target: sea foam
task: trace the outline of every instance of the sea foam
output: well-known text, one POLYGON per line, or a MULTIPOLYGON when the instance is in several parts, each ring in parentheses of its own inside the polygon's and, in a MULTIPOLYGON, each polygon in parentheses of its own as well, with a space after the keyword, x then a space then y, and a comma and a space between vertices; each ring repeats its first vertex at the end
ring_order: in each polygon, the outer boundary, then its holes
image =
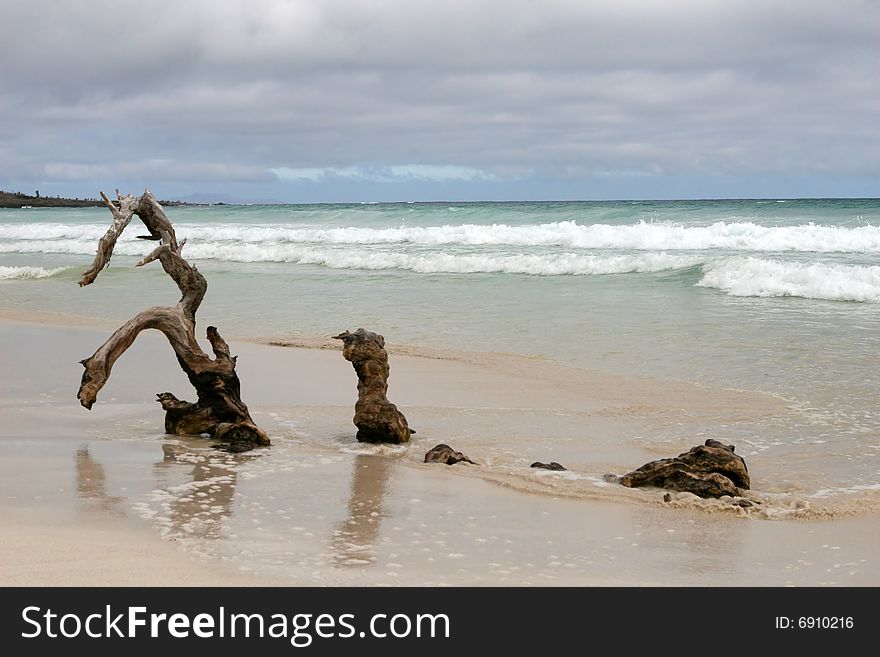
POLYGON ((685 226, 669 222, 622 225, 596 224, 584 225, 571 221, 542 224, 516 226, 504 224, 482 225, 469 224, 420 227, 370 228, 351 227, 337 228, 304 228, 266 225, 258 226, 240 226, 194 227, 187 231, 195 239, 256 243, 269 242, 327 244, 410 244, 424 246, 442 245, 539 247, 548 246, 577 249, 686 250, 722 249, 756 251, 854 252, 859 253, 880 252, 880 226, 841 227, 810 224, 767 227, 748 222, 718 222, 705 226, 685 226))
MULTIPOLYGON (((317 246, 287 243, 253 243, 205 241, 186 245, 186 255, 195 260, 212 260, 248 263, 289 263, 324 266, 332 269, 405 270, 421 273, 499 273, 541 275, 545 276, 606 274, 640 272, 646 273, 691 267, 702 261, 696 256, 659 253, 616 254, 600 255, 568 252, 544 254, 499 254, 495 253, 461 254, 438 251, 419 253, 406 253, 386 249, 376 250, 354 245, 332 246, 317 246)), ((82 240, 62 239, 46 241, 27 240, 11 243, 0 242, 0 253, 47 253, 89 255, 94 254, 94 242, 82 240)), ((114 248, 114 254, 142 257, 147 251, 142 241, 121 241, 114 248)))
POLYGON ((735 257, 704 265, 704 275, 696 285, 720 289, 732 296, 751 297, 779 297, 788 296, 841 301, 880 302, 880 266, 863 266, 816 263, 812 264, 788 262, 750 257, 746 258, 735 257))
MULTIPOLYGON (((763 257, 758 254, 799 252, 871 254, 880 252, 880 227, 869 225, 843 227, 809 223, 793 226, 763 226, 747 221, 722 221, 700 226, 663 222, 642 222, 624 225, 598 224, 584 225, 571 221, 523 225, 508 224, 376 227, 327 227, 278 223, 180 223, 177 236, 189 238, 185 254, 192 259, 250 263, 291 263, 339 269, 402 270, 425 274, 464 274, 491 273, 545 276, 577 276, 634 273, 651 273, 702 267, 697 286, 718 289, 732 296, 767 297, 789 296, 844 301, 880 302, 880 267, 851 264, 790 262, 763 257)), ((0 253, 94 254, 96 241, 106 232, 105 224, 0 224, 0 253)), ((45 278, 63 270, 38 267, 0 267, 0 279, 45 278)), ((131 228, 116 245, 115 254, 141 257, 149 250, 131 228)))
POLYGON ((569 253, 536 255, 532 254, 460 254, 436 253, 416 254, 348 248, 336 249, 304 247, 291 245, 277 245, 270 248, 254 246, 247 248, 237 245, 195 245, 190 251, 191 256, 246 262, 291 262, 301 264, 318 265, 334 269, 353 269, 376 270, 395 269, 427 274, 444 273, 500 273, 548 276, 571 275, 593 275, 627 273, 647 273, 691 267, 700 263, 699 258, 661 253, 604 256, 569 253))

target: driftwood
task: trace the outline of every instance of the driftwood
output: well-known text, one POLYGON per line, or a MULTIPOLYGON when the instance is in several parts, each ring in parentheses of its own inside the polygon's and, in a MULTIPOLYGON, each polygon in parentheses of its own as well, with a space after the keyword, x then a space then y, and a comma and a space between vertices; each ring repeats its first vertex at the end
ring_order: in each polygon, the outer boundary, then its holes
POLYGON ((424 463, 443 463, 447 465, 453 465, 461 462, 478 465, 461 452, 457 451, 445 444, 438 444, 425 454, 424 463))
POLYGON ((390 369, 383 336, 360 328, 354 334, 348 331, 332 337, 343 341, 343 357, 351 362, 358 376, 358 399, 355 406, 354 423, 358 429, 356 437, 359 442, 401 444, 409 441, 412 432, 403 414, 386 397, 390 369))
POLYGON ((175 307, 150 307, 123 324, 91 357, 81 361, 85 369, 78 394, 82 406, 90 410, 110 375, 112 366, 144 329, 157 329, 166 336, 177 357, 178 362, 196 391, 197 403, 179 400, 170 392, 158 393, 158 401, 166 412, 165 429, 168 434, 187 435, 208 434, 231 451, 239 452, 271 444, 268 436, 256 426, 240 396, 240 383, 235 370, 236 358, 230 355, 229 348, 214 326, 207 327, 207 337, 214 355, 213 359, 203 352, 195 336, 195 315, 207 290, 207 282, 197 268, 182 257, 181 252, 186 240, 178 242, 174 229, 157 200, 149 191, 138 197, 130 195, 122 196, 117 192, 117 201, 111 201, 102 191, 101 196, 113 217, 113 222, 99 242, 94 263, 83 275, 79 285, 86 286, 94 282, 101 270, 108 265, 117 240, 135 214, 141 219, 150 234, 138 238, 159 242, 158 246, 135 266, 142 266, 157 260, 180 289, 182 297, 175 307))
POLYGON ((708 439, 704 445, 697 446, 676 457, 650 462, 620 478, 618 482, 627 487, 655 487, 693 493, 698 496, 717 498, 726 495, 733 497, 741 496, 741 491, 750 489, 750 477, 744 460, 734 453, 735 446, 724 444, 716 440, 708 439))

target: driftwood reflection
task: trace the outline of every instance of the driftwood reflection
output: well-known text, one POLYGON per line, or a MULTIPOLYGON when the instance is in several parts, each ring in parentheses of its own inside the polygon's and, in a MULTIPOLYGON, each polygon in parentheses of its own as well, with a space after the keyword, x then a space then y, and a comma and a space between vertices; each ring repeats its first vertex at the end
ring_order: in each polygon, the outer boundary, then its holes
POLYGON ((78 449, 75 454, 76 481, 77 493, 81 498, 100 510, 116 513, 122 513, 119 505, 123 498, 108 495, 106 488, 106 478, 103 465, 94 460, 90 453, 87 445, 78 449))
MULTIPOLYGON (((176 442, 162 443, 162 459, 153 466, 155 493, 161 495, 158 511, 153 517, 155 522, 164 527, 163 532, 176 536, 188 536, 202 538, 218 538, 225 519, 232 515, 238 474, 237 469, 242 463, 255 457, 251 454, 237 454, 205 449, 205 440, 198 438, 187 439, 183 438, 176 442)), ((107 491, 105 466, 92 457, 89 446, 85 445, 76 451, 74 457, 77 493, 90 509, 124 515, 126 511, 126 497, 109 495, 107 491)))
POLYGON ((393 460, 383 456, 362 454, 356 456, 353 467, 351 490, 348 506, 348 518, 339 525, 333 534, 332 545, 334 563, 339 566, 356 567, 375 563, 375 547, 380 531, 382 508, 387 486, 393 467, 393 460))
POLYGON ((184 441, 177 443, 166 443, 162 445, 163 459, 155 465, 156 477, 162 489, 170 494, 171 499, 163 505, 162 514, 167 521, 166 525, 172 534, 206 538, 217 538, 225 519, 232 515, 237 479, 236 466, 249 457, 242 455, 233 456, 223 452, 207 452, 203 449, 192 449, 184 441), (173 485, 174 480, 179 480, 179 466, 192 466, 188 483, 173 485), (234 460, 234 464, 227 461, 234 460))

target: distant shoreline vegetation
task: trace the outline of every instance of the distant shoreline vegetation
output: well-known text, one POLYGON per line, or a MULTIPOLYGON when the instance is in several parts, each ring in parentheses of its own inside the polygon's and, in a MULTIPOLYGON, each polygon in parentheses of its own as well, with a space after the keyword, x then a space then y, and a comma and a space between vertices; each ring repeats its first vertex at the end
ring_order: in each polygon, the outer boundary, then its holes
MULTIPOLYGON (((92 198, 66 198, 54 196, 42 196, 37 192, 33 195, 26 194, 19 192, 8 192, 0 189, 0 208, 20 208, 73 207, 104 207, 102 199, 92 198)), ((164 206, 176 206, 193 205, 182 201, 168 201, 164 200, 159 202, 164 206)))

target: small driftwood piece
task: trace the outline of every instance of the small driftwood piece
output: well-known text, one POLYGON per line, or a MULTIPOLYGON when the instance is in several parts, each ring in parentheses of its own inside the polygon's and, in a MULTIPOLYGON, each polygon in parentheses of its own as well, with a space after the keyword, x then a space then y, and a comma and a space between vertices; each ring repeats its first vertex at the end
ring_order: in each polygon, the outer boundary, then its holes
POLYGON ((197 268, 182 257, 181 252, 186 240, 178 242, 173 226, 153 194, 147 190, 140 197, 117 195, 116 201, 111 201, 102 191, 101 196, 113 217, 113 222, 99 242, 94 262, 83 275, 79 286, 90 285, 109 262, 117 240, 136 214, 150 233, 138 238, 158 242, 157 247, 135 265, 139 267, 157 260, 180 289, 182 297, 175 307, 154 307, 143 311, 124 324, 90 357, 81 361, 85 369, 77 396, 82 406, 91 410, 99 392, 108 380, 113 364, 129 348, 140 333, 147 329, 157 329, 166 336, 183 370, 196 391, 197 403, 179 400, 170 392, 158 393, 158 401, 166 412, 165 429, 168 434, 187 435, 207 434, 231 451, 239 452, 271 444, 268 436, 256 426, 240 396, 240 382, 235 371, 236 357, 231 356, 228 345, 213 326, 207 327, 207 337, 214 355, 212 359, 201 349, 195 336, 195 315, 207 290, 207 282, 197 268))
POLYGON ((343 341, 343 357, 351 362, 358 376, 358 399, 355 406, 355 414, 353 420, 358 429, 356 437, 359 442, 401 444, 409 441, 411 434, 416 432, 408 427, 406 418, 386 396, 390 369, 383 336, 360 328, 353 333, 348 331, 332 337, 343 341))

